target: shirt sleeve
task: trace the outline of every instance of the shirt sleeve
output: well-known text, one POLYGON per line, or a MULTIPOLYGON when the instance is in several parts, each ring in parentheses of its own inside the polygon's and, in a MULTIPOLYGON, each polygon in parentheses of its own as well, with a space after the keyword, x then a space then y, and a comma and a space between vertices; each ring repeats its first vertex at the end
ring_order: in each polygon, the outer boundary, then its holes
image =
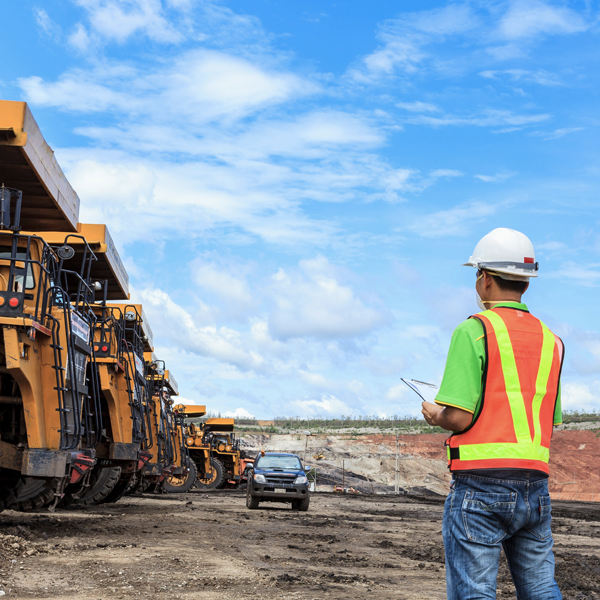
POLYGON ((462 409, 473 414, 476 412, 481 397, 482 387, 482 376, 485 365, 485 346, 483 325, 476 319, 468 319, 457 327, 453 333, 447 359, 441 386, 435 400, 436 404, 455 407, 462 409))
POLYGON ((559 381, 558 393, 555 407, 554 418, 554 425, 558 425, 562 424, 562 418, 561 395, 561 385, 559 381))

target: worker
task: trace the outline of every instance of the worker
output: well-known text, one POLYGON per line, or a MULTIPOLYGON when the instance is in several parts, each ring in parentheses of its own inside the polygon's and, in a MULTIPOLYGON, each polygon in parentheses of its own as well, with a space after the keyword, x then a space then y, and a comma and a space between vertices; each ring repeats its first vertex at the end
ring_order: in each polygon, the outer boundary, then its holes
POLYGON ((453 432, 446 442, 449 468, 452 474, 451 488, 444 508, 443 535, 446 557, 447 600, 472 600, 495 599, 501 546, 505 553, 519 600, 552 600, 563 598, 554 577, 555 567, 551 529, 551 504, 548 490, 549 450, 553 426, 561 424, 560 376, 564 353, 563 343, 520 302, 532 279, 539 275, 532 242, 522 232, 498 227, 480 240, 466 265, 476 268, 477 304, 482 311, 459 325, 453 333, 442 382, 434 403, 423 402, 422 412, 427 422, 453 432))

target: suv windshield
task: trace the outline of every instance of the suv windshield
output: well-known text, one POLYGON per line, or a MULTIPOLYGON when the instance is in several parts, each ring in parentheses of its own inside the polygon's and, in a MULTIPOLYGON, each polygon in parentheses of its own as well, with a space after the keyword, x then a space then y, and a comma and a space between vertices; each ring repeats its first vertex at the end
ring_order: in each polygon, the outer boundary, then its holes
POLYGON ((264 455, 266 456, 261 456, 255 464, 255 468, 266 469, 283 469, 298 470, 303 469, 299 460, 296 456, 272 456, 264 455))

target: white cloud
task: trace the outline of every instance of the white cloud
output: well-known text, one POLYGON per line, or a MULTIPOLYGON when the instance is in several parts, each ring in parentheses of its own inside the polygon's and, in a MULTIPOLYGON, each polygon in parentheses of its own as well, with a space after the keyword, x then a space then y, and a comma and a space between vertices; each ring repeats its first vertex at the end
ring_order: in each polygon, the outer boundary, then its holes
POLYGON ((256 308, 257 302, 248 284, 244 267, 237 265, 231 261, 211 261, 200 258, 193 261, 190 266, 190 271, 198 285, 206 290, 215 294, 220 300, 219 305, 225 303, 235 316, 242 315, 256 308), (238 271, 233 274, 231 270, 238 271))
POLYGON ((561 264, 559 269, 548 274, 547 277, 553 278, 570 280, 583 286, 596 286, 600 281, 600 264, 590 264, 586 265, 572 261, 568 261, 561 264))
POLYGON ((474 177, 484 182, 489 183, 496 183, 505 181, 515 176, 517 174, 513 172, 500 172, 493 175, 488 175, 476 174, 474 177))
MULTIPOLYGON (((510 0, 500 3, 482 2, 474 3, 467 0, 449 3, 441 8, 403 13, 397 18, 385 21, 381 24, 377 35, 380 45, 349 70, 348 75, 355 82, 360 84, 379 83, 393 77, 409 77, 428 71, 445 75, 455 75, 489 62, 490 55, 496 60, 506 60, 524 57, 531 46, 543 36, 576 34, 587 30, 590 26, 579 13, 565 6, 556 6, 537 0, 510 0)), ((515 70, 508 73, 513 77, 533 81, 541 85, 556 85, 553 76, 548 76, 543 71, 531 72, 515 70)), ((491 77, 497 72, 487 68, 481 75, 491 77)))
POLYGON ((524 128, 522 127, 506 127, 508 128, 503 128, 499 130, 492 131, 491 133, 498 134, 511 133, 513 132, 520 131, 524 128))
POLYGON ((464 174, 460 171, 452 169, 438 169, 432 170, 429 174, 429 176, 435 179, 440 178, 451 178, 463 176, 464 174))
POLYGON ((232 418, 245 419, 255 419, 254 415, 244 408, 240 407, 232 411, 227 411, 223 413, 224 417, 232 418))
POLYGON ((561 404, 563 410, 577 410, 581 411, 596 410, 600 409, 600 381, 595 381, 590 384, 579 382, 563 382, 561 388, 561 404))
POLYGON ((52 83, 48 83, 38 76, 32 76, 18 79, 19 85, 23 91, 28 102, 33 105, 58 107, 63 109, 87 112, 105 111, 111 108, 128 106, 129 110, 141 106, 141 102, 135 100, 126 94, 111 89, 99 83, 95 82, 93 78, 79 71, 75 71, 60 77, 58 81, 52 83))
POLYGON ((336 278, 334 268, 325 257, 320 256, 315 259, 300 261, 298 270, 288 270, 280 269, 272 279, 273 298, 275 305, 269 317, 269 330, 275 338, 284 339, 309 336, 320 338, 339 338, 365 335, 385 323, 389 318, 384 310, 369 307, 358 297, 350 286, 341 284, 336 278))
POLYGON ((540 250, 550 251, 550 252, 563 250, 567 248, 567 245, 562 242, 555 241, 546 242, 541 244, 536 244, 535 249, 540 250))
MULTIPOLYGON (((80 23, 75 25, 74 30, 69 34, 68 41, 70 45, 76 50, 80 52, 86 52, 92 44, 92 42, 86 28, 80 23)), ((33 92, 31 97, 35 97, 35 92, 33 92)), ((31 86, 30 82, 25 84, 31 86)), ((38 83, 38 89, 40 86, 38 81, 38 83)), ((28 78, 31 80, 34 78, 28 78)), ((43 90, 40 90, 43 94, 43 90)))
POLYGON ((539 0, 513 0, 510 4, 509 8, 499 22, 498 31, 499 35, 509 40, 515 40, 535 37, 541 34, 552 35, 561 35, 578 33, 587 30, 587 25, 582 17, 575 11, 565 6, 550 5, 539 0))
POLYGON ((452 235, 461 235, 466 232, 468 226, 472 223, 480 221, 494 214, 499 207, 499 204, 488 204, 480 202, 475 202, 468 204, 460 205, 451 209, 439 211, 422 217, 407 228, 424 237, 434 237, 452 235))
POLYGON ((545 140, 549 140, 562 138, 566 135, 576 132, 584 130, 584 127, 572 127, 570 128, 560 128, 555 130, 551 132, 532 132, 531 135, 533 136, 540 137, 545 140))
POLYGON ((363 58, 361 62, 349 71, 350 77, 359 83, 370 83, 382 77, 397 74, 414 74, 429 57, 425 48, 434 41, 438 42, 446 37, 466 33, 476 27, 478 20, 469 5, 456 3, 442 8, 410 13, 406 13, 401 17, 383 22, 378 33, 378 37, 382 44, 378 49, 363 58))
POLYGON ((172 300, 168 294, 159 289, 145 289, 137 291, 154 330, 160 333, 163 339, 168 339, 180 345, 182 350, 230 364, 243 371, 261 371, 265 365, 265 358, 252 349, 248 349, 240 332, 231 328, 212 325, 202 327, 198 325, 193 316, 172 300))
MULTIPOLYGON (((457 325, 479 310, 476 304, 476 294, 474 289, 475 283, 475 270, 473 270, 472 287, 458 287, 444 284, 436 288, 427 300, 427 304, 431 306, 437 317, 437 321, 445 332, 450 332, 454 330, 457 325)), ((433 347, 442 354, 446 354, 449 340, 445 336, 432 337, 433 347)), ((460 262, 458 260, 456 266, 458 270, 460 262)), ((467 260, 467 255, 463 260, 467 260)))
POLYGON ((264 162, 231 160, 230 164, 213 164, 209 161, 190 162, 186 164, 142 160, 120 153, 92 153, 93 158, 87 158, 84 150, 61 151, 62 163, 72 184, 85 201, 82 205, 81 218, 86 221, 107 223, 117 239, 130 243, 147 238, 151 233, 159 238, 165 237, 164 220, 167 206, 170 230, 195 236, 232 227, 239 228, 252 236, 246 243, 257 238, 276 244, 324 244, 336 234, 336 229, 330 222, 307 218, 299 208, 299 201, 293 199, 303 188, 308 196, 321 179, 328 179, 327 170, 321 176, 313 172, 306 182, 303 173, 295 174, 286 168, 264 162))
POLYGON ((519 81, 539 84, 545 86, 556 86, 561 85, 560 79, 554 74, 541 69, 535 71, 523 69, 508 69, 506 70, 486 70, 479 73, 480 76, 490 79, 499 79, 500 76, 506 75, 513 81, 519 81))
POLYGON ((46 36, 56 40, 61 36, 61 29, 59 25, 53 21, 45 10, 39 7, 34 7, 33 11, 35 20, 37 25, 46 36))
POLYGON ((504 125, 513 125, 520 126, 543 122, 551 118, 550 114, 543 113, 539 114, 516 114, 512 111, 497 109, 485 109, 480 114, 462 115, 454 115, 432 116, 420 115, 408 118, 406 122, 428 125, 436 127, 438 126, 459 125, 488 127, 492 127, 504 125))
MULTIPOLYGON (((208 398, 212 398, 216 396, 222 392, 221 388, 216 384, 208 379, 203 379, 199 381, 194 377, 195 383, 193 389, 201 396, 208 398)), ((180 362, 177 362, 179 367, 180 362)))
POLYGON ((320 400, 298 400, 293 403, 299 410, 300 414, 314 416, 326 414, 329 415, 349 415, 352 413, 352 409, 345 403, 334 395, 328 394, 322 395, 320 400))
MULTIPOLYGON (((161 0, 74 0, 85 12, 91 31, 99 37, 108 40, 122 43, 135 34, 139 33, 156 42, 163 43, 175 43, 183 41, 184 35, 174 27, 170 20, 166 16, 161 0)), ((180 3, 180 7, 185 7, 184 3, 180 3)))
MULTIPOLYGON (((291 98, 314 93, 319 87, 292 74, 261 66, 255 62, 220 51, 203 49, 185 52, 169 62, 169 66, 156 66, 154 71, 148 73, 120 64, 98 66, 88 72, 80 69, 67 71, 54 82, 47 82, 35 75, 17 80, 27 99, 33 105, 58 107, 64 110, 87 112, 121 111, 129 115, 131 124, 144 123, 144 117, 152 117, 151 123, 187 126, 209 122, 215 119, 239 119, 267 106, 284 102, 291 98)), ((87 43, 82 37, 78 44, 87 43)))
MULTIPOLYGON (((386 393, 385 396, 387 400, 396 402, 407 399, 411 393, 407 386, 402 382, 389 388, 386 393)), ((411 400, 414 398, 410 398, 411 400)))
POLYGON ((436 106, 432 104, 419 101, 415 101, 409 103, 403 102, 395 104, 397 107, 411 112, 419 112, 417 113, 426 112, 438 112, 440 109, 436 106))

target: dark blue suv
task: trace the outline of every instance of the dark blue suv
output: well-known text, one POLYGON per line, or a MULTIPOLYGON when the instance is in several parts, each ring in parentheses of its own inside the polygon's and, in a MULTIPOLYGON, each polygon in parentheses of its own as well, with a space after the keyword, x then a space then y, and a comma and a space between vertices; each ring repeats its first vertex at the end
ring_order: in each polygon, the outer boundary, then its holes
POLYGON ((298 456, 294 454, 261 452, 254 461, 253 471, 249 473, 248 479, 246 504, 249 509, 257 509, 261 501, 291 503, 293 510, 308 511, 309 501, 308 479, 298 456))

